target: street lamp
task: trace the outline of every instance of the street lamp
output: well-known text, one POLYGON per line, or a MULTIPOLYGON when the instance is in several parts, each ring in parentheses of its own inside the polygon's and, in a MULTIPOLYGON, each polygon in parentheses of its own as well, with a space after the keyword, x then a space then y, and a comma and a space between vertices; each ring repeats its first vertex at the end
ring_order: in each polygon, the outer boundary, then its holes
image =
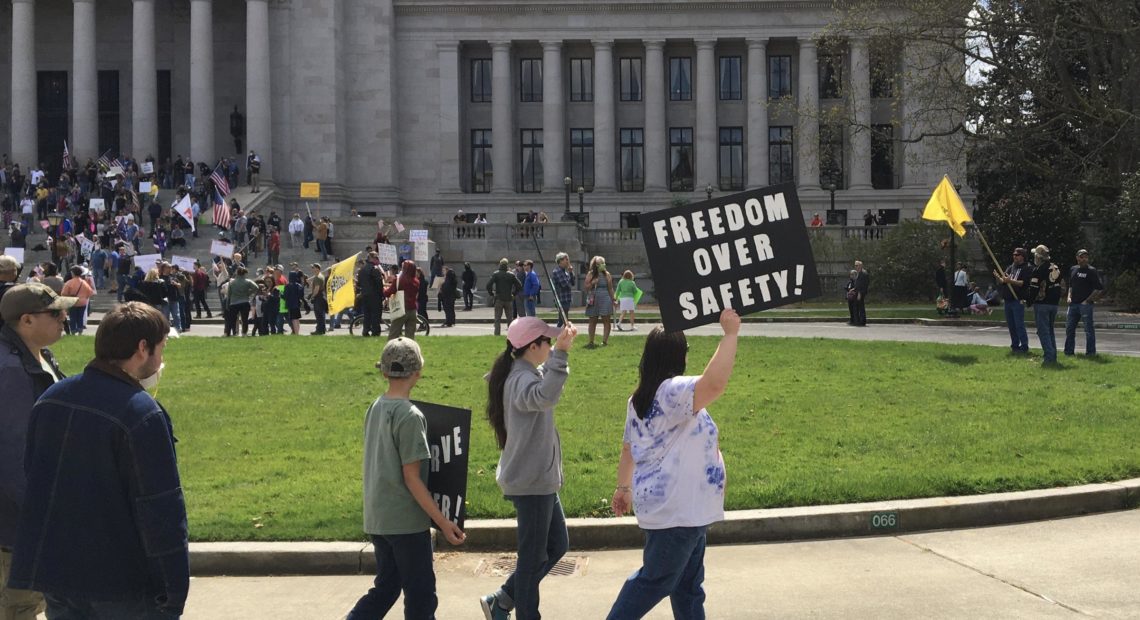
POLYGON ((835 211, 835 193, 837 188, 834 182, 831 182, 827 188, 830 193, 830 204, 829 211, 835 211))
POLYGON ((572 179, 567 175, 563 180, 565 191, 565 208, 562 221, 570 221, 574 219, 570 211, 570 196, 572 179))
POLYGON ((708 200, 712 200, 711 199, 713 191, 713 187, 710 182, 705 188, 706 194, 708 200))

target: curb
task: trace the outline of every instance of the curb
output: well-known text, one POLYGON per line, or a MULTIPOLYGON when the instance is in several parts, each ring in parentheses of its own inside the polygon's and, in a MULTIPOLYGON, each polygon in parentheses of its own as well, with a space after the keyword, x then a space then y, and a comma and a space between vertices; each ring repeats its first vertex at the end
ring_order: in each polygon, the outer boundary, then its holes
MULTIPOLYGON (((709 527, 709 544, 747 544, 812 539, 876 536, 945 529, 961 529, 1076 516, 1136 508, 1140 503, 1140 478, 1116 482, 1038 490, 970 496, 881 501, 865 503, 735 511, 727 512, 724 520, 709 527)), ((195 576, 242 575, 350 575, 375 573, 375 564, 371 545, 363 542, 224 542, 190 544, 191 573, 195 576)), ((644 541, 635 517, 566 519, 573 550, 641 547, 644 541)), ((516 522, 512 519, 468 520, 465 530, 469 541, 459 548, 436 539, 438 551, 511 552, 516 548, 516 522)))

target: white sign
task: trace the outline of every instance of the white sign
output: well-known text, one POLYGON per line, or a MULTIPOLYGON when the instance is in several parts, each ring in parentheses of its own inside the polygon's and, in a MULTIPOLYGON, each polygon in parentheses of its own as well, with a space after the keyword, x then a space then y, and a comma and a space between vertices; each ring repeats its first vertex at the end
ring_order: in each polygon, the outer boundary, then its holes
POLYGON ((121 175, 124 175, 124 169, 118 166, 110 167, 104 177, 113 179, 121 175))
POLYGON ((218 240, 212 240, 210 251, 211 255, 220 256, 224 258, 232 258, 234 251, 234 247, 232 243, 230 243, 218 240))
POLYGON ((394 245, 386 244, 377 244, 377 250, 380 263, 387 265, 393 265, 398 263, 398 254, 397 249, 394 245))
POLYGON ((149 194, 152 189, 152 183, 148 181, 140 182, 139 189, 139 194, 149 194))
POLYGON ((94 250, 95 245, 94 241, 91 240, 82 235, 76 238, 79 242, 81 249, 81 253, 88 255, 94 250))
POLYGON ((149 175, 154 173, 154 163, 148 161, 142 163, 141 170, 143 174, 149 175))
POLYGON ((195 271, 195 258, 175 255, 171 257, 171 263, 179 267, 182 271, 189 272, 195 271))
POLYGON ((429 249, 429 243, 426 241, 416 241, 414 245, 414 260, 421 263, 425 263, 430 260, 429 249))
POLYGON ((134 258, 134 266, 146 273, 155 267, 156 263, 162 258, 160 254, 154 253, 156 254, 136 255, 134 258))
POLYGON ((3 253, 3 254, 14 258, 22 265, 24 262, 25 251, 23 248, 9 247, 5 247, 3 253))
POLYGON ((89 210, 96 210, 103 213, 106 209, 106 207, 104 199, 97 199, 93 198, 89 200, 89 210))
POLYGON ((424 242, 428 241, 428 230, 421 230, 413 229, 409 231, 409 240, 413 242, 424 242))

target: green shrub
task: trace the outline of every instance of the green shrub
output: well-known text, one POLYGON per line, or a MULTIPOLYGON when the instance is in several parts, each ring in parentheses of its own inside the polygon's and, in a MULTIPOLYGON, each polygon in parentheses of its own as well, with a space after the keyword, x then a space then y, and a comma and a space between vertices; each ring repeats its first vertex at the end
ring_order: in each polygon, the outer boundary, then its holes
MULTIPOLYGON (((939 244, 949 234, 953 234, 944 223, 933 224, 919 220, 909 220, 889 229, 884 238, 875 243, 865 245, 867 254, 861 258, 872 275, 872 293, 876 298, 902 300, 926 299, 933 300, 936 295, 933 274, 939 260, 945 258, 939 244)), ((965 248, 959 247, 959 258, 965 259, 965 248)))
POLYGON ((1140 311, 1140 273, 1133 271, 1126 271, 1111 280, 1108 292, 1111 298, 1119 309, 1131 312, 1140 311))

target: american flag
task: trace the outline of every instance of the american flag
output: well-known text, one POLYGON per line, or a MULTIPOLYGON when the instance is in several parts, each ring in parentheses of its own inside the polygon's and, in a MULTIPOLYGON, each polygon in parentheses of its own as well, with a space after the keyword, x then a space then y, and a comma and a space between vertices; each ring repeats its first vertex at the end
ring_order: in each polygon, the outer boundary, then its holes
POLYGON ((227 179, 225 173, 221 168, 220 162, 211 173, 210 178, 214 183, 216 188, 221 194, 223 198, 229 194, 231 190, 227 179))
POLYGON ((220 192, 218 188, 215 188, 213 202, 214 202, 213 211, 213 224, 227 230, 231 222, 231 211, 229 207, 225 202, 224 196, 220 192))
POLYGON ((109 156, 113 149, 108 149, 106 152, 99 156, 97 162, 100 167, 104 169, 108 169, 113 165, 109 156))
POLYGON ((116 158, 112 159, 110 163, 110 167, 114 168, 115 167, 121 168, 125 168, 124 164, 116 157, 116 158))
POLYGON ((131 199, 131 207, 134 212, 139 212, 141 208, 137 191, 132 190, 130 191, 131 199))
POLYGON ((72 166, 72 162, 71 157, 66 140, 65 139, 63 146, 63 159, 62 161, 64 171, 71 170, 72 166))

